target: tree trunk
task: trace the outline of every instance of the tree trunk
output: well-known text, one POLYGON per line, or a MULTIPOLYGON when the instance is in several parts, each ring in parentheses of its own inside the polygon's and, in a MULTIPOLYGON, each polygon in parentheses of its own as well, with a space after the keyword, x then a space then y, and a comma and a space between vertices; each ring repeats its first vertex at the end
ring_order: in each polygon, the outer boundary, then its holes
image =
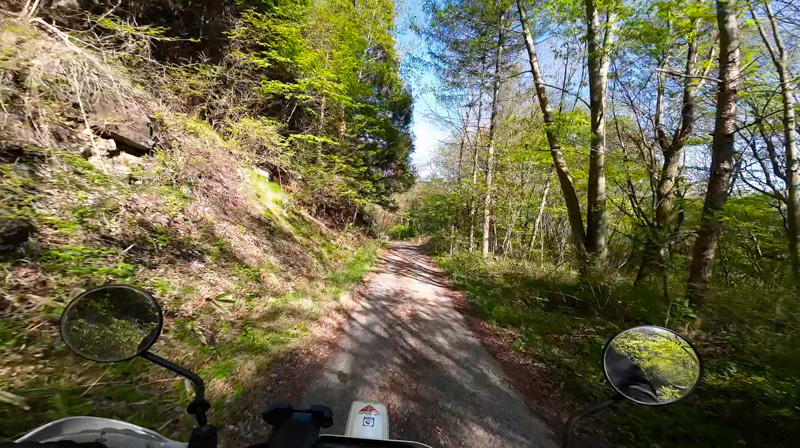
POLYGON ((548 174, 548 179, 544 191, 543 196, 534 226, 534 228, 529 248, 529 252, 530 254, 533 250, 537 236, 538 235, 543 215, 547 202, 547 198, 552 180, 552 176, 548 174))
MULTIPOLYGON (((483 94, 482 89, 479 93, 477 116, 476 137, 472 147, 474 147, 472 173, 472 181, 473 189, 477 191, 478 172, 477 169, 479 158, 479 150, 481 138, 481 127, 483 100, 483 94)), ((470 206, 470 234, 469 251, 473 252, 475 248, 475 217, 477 205, 474 195, 471 195, 470 206)), ((481 79, 481 89, 483 83, 481 79)))
POLYGON ((722 229, 721 217, 724 204, 727 198, 734 164, 734 151, 738 90, 740 51, 739 31, 736 12, 728 0, 717 0, 717 17, 720 34, 719 90, 717 96, 717 108, 712 147, 712 159, 710 169, 710 177, 701 217, 701 221, 693 251, 693 256, 687 288, 687 298, 700 303, 708 297, 714 266, 716 245, 722 229))
POLYGON ((788 192, 786 199, 787 212, 786 221, 788 233, 788 248, 794 285, 800 285, 800 233, 800 195, 798 195, 798 183, 800 179, 798 163, 794 91, 792 78, 789 72, 789 65, 788 56, 781 38, 777 21, 769 5, 769 1, 765 1, 764 6, 771 28, 776 49, 773 47, 756 15, 751 7, 751 13, 757 25, 761 37, 770 54, 779 76, 782 96, 785 157, 785 181, 788 192))
POLYGON ((789 252, 795 284, 800 284, 800 234, 800 196, 798 190, 800 179, 800 167, 798 163, 798 158, 796 138, 796 123, 794 107, 795 101, 791 78, 788 73, 788 68, 782 71, 781 77, 784 112, 783 116, 785 137, 786 181, 788 190, 787 213, 789 252))
POLYGON ((608 252, 606 245, 607 222, 605 217, 606 201, 606 189, 604 160, 606 144, 605 126, 606 96, 610 58, 608 52, 613 42, 616 17, 613 12, 608 13, 605 29, 602 33, 602 42, 598 41, 602 28, 594 0, 585 0, 587 25, 588 59, 588 70, 591 118, 591 146, 588 182, 586 248, 596 266, 602 266, 605 262, 608 252))
POLYGON ((519 218, 520 214, 519 208, 514 208, 517 206, 513 205, 512 201, 508 201, 510 202, 509 207, 511 210, 511 215, 509 219, 509 224, 506 231, 506 235, 504 239, 503 248, 504 256, 513 256, 514 237, 514 229, 519 218))
POLYGON ((567 211, 573 242, 576 248, 579 259, 583 264, 586 260, 586 237, 580 204, 568 167, 564 158, 556 132, 552 108, 550 104, 542 74, 539 66, 538 59, 526 12, 521 0, 517 0, 517 4, 529 59, 530 66, 537 93, 537 97, 542 111, 548 143, 567 211))
MULTIPOLYGON (((498 42, 495 57, 492 106, 488 139, 488 156, 487 169, 486 192, 484 203, 483 244, 483 257, 488 259, 490 246, 490 238, 493 178, 495 153, 494 138, 497 126, 499 112, 501 71, 504 40, 502 25, 498 34, 498 42)), ((504 13, 501 19, 501 26, 503 21, 504 13)))
POLYGON ((694 73, 697 62, 697 42, 696 38, 697 20, 692 28, 693 34, 689 37, 684 75, 685 75, 680 126, 675 132, 671 141, 667 144, 666 136, 662 132, 656 135, 662 148, 663 160, 656 190, 656 210, 654 235, 651 235, 646 244, 643 260, 634 283, 637 284, 654 270, 664 276, 669 275, 666 271, 666 264, 669 254, 669 247, 675 233, 676 221, 675 205, 677 182, 686 141, 691 133, 695 119, 696 103, 696 94, 700 83, 694 73))
MULTIPOLYGON (((699 84, 697 78, 692 78, 697 61, 697 40, 693 34, 688 41, 687 59, 684 73, 686 77, 684 88, 680 127, 676 131, 671 143, 668 147, 663 149, 664 160, 657 189, 656 224, 660 227, 671 227, 675 221, 675 188, 685 144, 692 130, 695 119, 696 103, 696 94, 699 84)), ((693 28, 694 33, 697 29, 696 24, 693 28)))
POLYGON ((788 228, 789 252, 792 268, 794 284, 800 284, 800 226, 800 196, 798 191, 800 179, 800 167, 798 161, 796 131, 795 102, 791 76, 789 76, 787 64, 784 57, 784 68, 781 72, 782 94, 784 111, 783 115, 785 136, 786 182, 788 191, 787 206, 787 220, 788 228))
POLYGON ((450 256, 454 255, 455 251, 455 245, 456 237, 455 226, 451 224, 450 241, 451 239, 450 248, 450 256))
POLYGON ((493 234, 493 244, 490 244, 490 251, 491 253, 495 253, 497 251, 498 245, 497 221, 492 219, 491 224, 491 225, 493 229, 492 236, 493 234))
MULTIPOLYGON (((462 134, 460 141, 459 150, 458 160, 457 173, 457 182, 459 185, 459 189, 461 186, 462 174, 463 152, 464 150, 466 137, 462 134)), ((463 132, 466 133, 467 131, 467 126, 465 126, 463 132)))

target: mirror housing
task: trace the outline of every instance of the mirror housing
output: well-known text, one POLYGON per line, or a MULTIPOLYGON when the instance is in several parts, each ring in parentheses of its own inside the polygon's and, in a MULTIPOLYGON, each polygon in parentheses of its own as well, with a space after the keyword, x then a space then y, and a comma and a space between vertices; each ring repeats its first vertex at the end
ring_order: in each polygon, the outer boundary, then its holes
POLYGON ((606 346, 603 353, 603 368, 606 378, 614 389, 623 397, 636 403, 646 405, 663 405, 676 402, 690 395, 699 383, 701 376, 701 361, 696 351, 686 339, 671 330, 655 326, 639 326, 624 331, 613 337, 606 346))
POLYGON ((158 339, 163 327, 163 312, 159 304, 149 293, 133 286, 116 284, 97 287, 81 293, 66 306, 60 318, 59 328, 64 343, 75 353, 89 360, 102 363, 112 363, 131 359, 147 351, 158 339))
POLYGON ((212 407, 204 398, 205 389, 203 380, 196 374, 155 354, 147 351, 154 345, 161 333, 164 321, 162 308, 152 295, 137 287, 121 284, 111 284, 87 290, 74 298, 66 307, 62 313, 59 325, 60 333, 65 344, 78 355, 95 362, 110 363, 129 360, 139 356, 187 378, 195 385, 195 398, 187 408, 187 412, 195 416, 199 426, 194 430, 191 438, 206 441, 213 440, 216 447, 216 429, 207 423, 206 412, 212 407))
POLYGON ((655 326, 639 326, 622 331, 613 337, 606 345, 603 352, 603 370, 607 380, 616 391, 616 395, 605 401, 594 404, 585 410, 575 414, 565 423, 562 439, 562 448, 570 448, 575 425, 581 420, 615 404, 624 398, 639 404, 659 406, 676 402, 689 396, 697 386, 702 375, 702 364, 697 352, 687 340, 672 330, 655 326))

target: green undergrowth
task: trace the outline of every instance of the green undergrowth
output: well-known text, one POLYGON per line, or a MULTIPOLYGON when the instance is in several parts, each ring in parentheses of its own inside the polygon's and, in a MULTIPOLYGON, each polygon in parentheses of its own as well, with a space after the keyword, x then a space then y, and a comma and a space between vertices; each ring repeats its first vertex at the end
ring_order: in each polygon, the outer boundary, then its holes
POLYGON ((748 446, 791 447, 800 439, 800 344, 797 337, 800 328, 795 299, 788 293, 771 293, 745 288, 735 290, 717 289, 714 300, 705 307, 697 308, 678 301, 669 302, 653 287, 633 287, 622 282, 601 287, 578 283, 571 277, 519 262, 484 262, 479 256, 458 254, 437 256, 437 261, 470 296, 478 313, 495 327, 506 341, 523 356, 546 364, 572 410, 576 411, 613 394, 602 373, 601 360, 604 344, 618 331, 640 324, 667 326, 686 336, 697 347, 704 362, 704 377, 695 394, 677 404, 651 408, 622 402, 615 411, 603 413, 581 424, 590 427, 612 446, 651 447, 715 447, 748 446), (762 297, 755 310, 752 305, 752 297, 762 297))
MULTIPOLYGON (((204 185, 203 191, 226 187, 240 195, 227 208, 216 205, 216 196, 198 193, 197 185, 165 176, 134 183, 120 181, 63 154, 50 151, 48 163, 16 169, 3 165, 13 176, 4 177, 0 184, 17 217, 32 221, 37 231, 21 251, 0 261, 2 280, 0 335, 0 440, 10 440, 43 423, 67 416, 86 415, 113 417, 159 430, 172 437, 185 438, 191 422, 182 409, 192 397, 183 383, 171 374, 140 359, 106 366, 83 361, 65 348, 58 337, 57 320, 69 299, 86 288, 110 282, 125 282, 142 287, 157 295, 165 310, 166 328, 155 350, 200 373, 207 381, 209 400, 214 403, 212 422, 224 426, 251 411, 237 401, 263 385, 276 361, 288 357, 310 337, 312 326, 344 297, 374 265, 379 245, 355 233, 324 231, 304 214, 278 186, 261 178, 255 183, 244 166, 241 177, 204 185), (104 189, 83 188, 103 178, 104 189), (199 209, 210 209, 209 215, 189 215, 199 209)), ((164 168, 157 156, 148 160, 154 173, 164 168)))
POLYGON ((253 412, 251 399, 269 387, 274 368, 312 342, 317 321, 346 303, 347 294, 373 266, 380 245, 357 231, 331 228, 310 217, 294 197, 253 164, 254 157, 233 137, 219 134, 200 119, 163 110, 157 116, 163 144, 122 174, 87 161, 75 146, 53 147, 26 145, 15 163, 0 163, 0 198, 3 204, 2 219, 29 222, 35 231, 19 249, 0 257, 0 441, 10 441, 37 426, 66 416, 89 415, 116 418, 155 429, 170 437, 185 441, 193 423, 184 410, 192 396, 186 384, 169 372, 140 359, 109 365, 94 364, 76 357, 62 343, 57 330, 60 313, 71 298, 91 286, 117 282, 133 284, 154 293, 164 308, 165 328, 153 350, 201 374, 206 379, 207 397, 213 404, 210 421, 220 427, 234 424, 253 412))
MULTIPOLYGON (((87 190, 83 187, 106 175, 55 152, 47 163, 2 179, 3 191, 16 206, 17 216, 32 221, 37 231, 21 252, 0 261, 2 284, 0 332, 0 440, 12 440, 32 428, 58 418, 77 415, 113 417, 155 429, 178 439, 187 437, 191 422, 183 410, 192 397, 182 379, 141 359, 106 366, 83 361, 64 347, 58 336, 57 319, 69 299, 86 288, 110 282, 130 283, 151 291, 165 308, 165 330, 154 350, 196 371, 206 379, 213 423, 223 426, 253 410, 243 408, 238 399, 263 386, 275 362, 285 358, 304 344, 317 320, 338 303, 374 264, 379 245, 354 233, 324 231, 306 217, 276 185, 262 179, 254 186, 245 167, 240 180, 231 179, 218 185, 241 193, 234 206, 215 207, 215 198, 202 195, 190 185, 165 176, 136 184, 109 179, 103 189, 87 190), (213 214, 190 217, 189 212, 200 207, 215 209, 213 214), (273 195, 264 198, 264 188, 273 195)), ((155 172, 162 168, 157 156, 148 160, 155 172)))

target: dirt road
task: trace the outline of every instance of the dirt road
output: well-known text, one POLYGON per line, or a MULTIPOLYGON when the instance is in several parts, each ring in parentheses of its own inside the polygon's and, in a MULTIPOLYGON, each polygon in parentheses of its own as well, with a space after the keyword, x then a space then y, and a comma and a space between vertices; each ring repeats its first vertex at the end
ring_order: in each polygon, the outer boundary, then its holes
POLYGON ((386 254, 369 284, 365 296, 353 312, 341 338, 322 372, 311 380, 301 398, 303 404, 327 404, 334 410, 335 425, 325 432, 343 434, 350 403, 354 400, 377 400, 388 405, 390 417, 390 438, 422 441, 434 447, 555 447, 554 438, 549 428, 529 411, 521 398, 510 388, 499 364, 472 334, 447 295, 447 285, 443 283, 443 274, 415 245, 395 244, 386 254))

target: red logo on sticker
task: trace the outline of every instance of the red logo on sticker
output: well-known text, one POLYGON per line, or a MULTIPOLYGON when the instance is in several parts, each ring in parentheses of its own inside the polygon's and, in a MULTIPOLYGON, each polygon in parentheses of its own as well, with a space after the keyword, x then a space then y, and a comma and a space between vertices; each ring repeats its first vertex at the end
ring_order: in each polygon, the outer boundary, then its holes
POLYGON ((377 415, 380 413, 371 405, 367 405, 359 411, 359 414, 366 414, 377 415))

